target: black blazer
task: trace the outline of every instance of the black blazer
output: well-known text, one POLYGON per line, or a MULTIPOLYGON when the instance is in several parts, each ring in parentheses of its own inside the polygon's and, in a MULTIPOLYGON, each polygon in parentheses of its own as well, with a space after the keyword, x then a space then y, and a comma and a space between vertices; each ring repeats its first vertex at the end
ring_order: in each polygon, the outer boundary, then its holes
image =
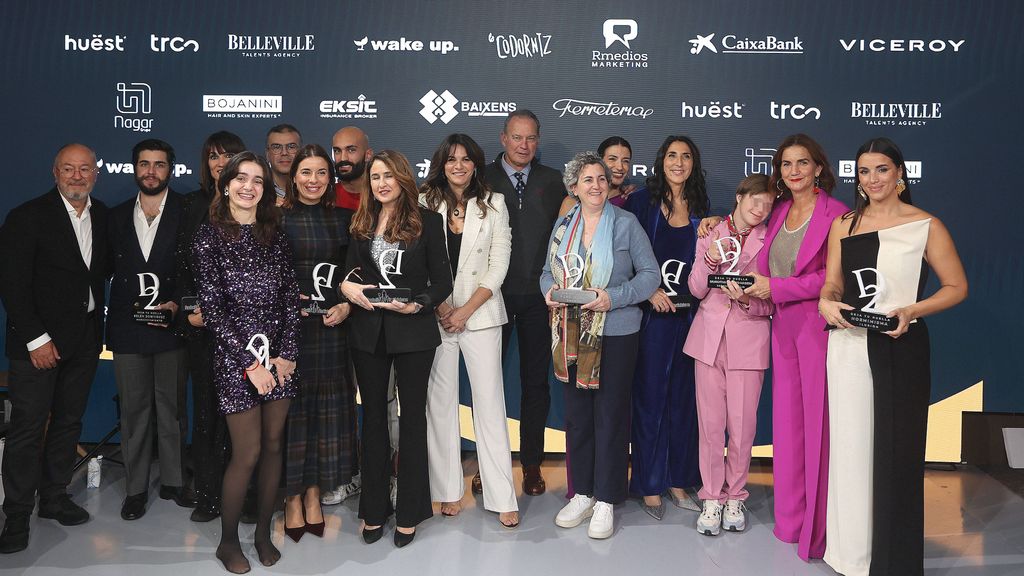
POLYGON ((519 208, 518 198, 511 180, 502 166, 502 153, 486 167, 485 180, 491 190, 504 194, 512 233, 512 250, 508 271, 502 289, 502 293, 515 295, 538 294, 539 279, 547 256, 547 241, 566 192, 560 171, 540 164, 536 158, 531 163, 525 189, 522 209, 519 208))
MULTIPOLYGON (((177 276, 175 301, 182 307, 182 296, 198 297, 198 289, 196 284, 192 251, 193 239, 202 224, 209 221, 209 210, 213 194, 207 194, 204 190, 200 189, 184 195, 176 245, 177 276)), ((210 333, 204 328, 196 328, 189 324, 185 312, 180 312, 175 319, 175 332, 189 340, 194 340, 210 333)))
POLYGON ((29 360, 26 344, 48 332, 61 357, 68 358, 77 353, 87 328, 95 329, 97 336, 101 335, 104 306, 104 284, 108 274, 107 239, 107 208, 101 201, 93 197, 90 212, 92 232, 92 260, 89 266, 83 261, 74 230, 59 192, 54 189, 11 210, 0 230, 0 295, 7 313, 6 352, 9 359, 29 360), (90 288, 95 301, 95 314, 88 315, 88 296, 90 288))
MULTIPOLYGON (((400 248, 404 250, 401 275, 390 275, 389 279, 397 287, 410 289, 413 301, 423 305, 418 314, 403 314, 391 311, 375 309, 371 312, 353 304, 351 316, 346 322, 349 326, 349 344, 356 350, 375 353, 380 334, 383 329, 386 351, 390 354, 412 352, 435 349, 441 341, 433 310, 451 294, 453 282, 447 255, 442 216, 435 212, 419 207, 423 228, 420 238, 409 244, 401 243, 400 248)), ((351 281, 363 284, 379 284, 384 281, 370 255, 371 240, 352 237, 349 244, 346 262, 346 276, 357 267, 362 281, 352 276, 351 281)))
POLYGON ((144 259, 135 229, 135 197, 111 209, 109 216, 109 231, 110 253, 113 266, 107 320, 106 339, 108 348, 115 353, 132 354, 152 354, 180 348, 184 342, 169 328, 161 328, 135 322, 131 316, 133 306, 138 298, 139 284, 138 273, 147 272, 158 275, 160 285, 157 303, 173 300, 176 294, 176 242, 182 213, 183 197, 169 189, 148 262, 144 259))

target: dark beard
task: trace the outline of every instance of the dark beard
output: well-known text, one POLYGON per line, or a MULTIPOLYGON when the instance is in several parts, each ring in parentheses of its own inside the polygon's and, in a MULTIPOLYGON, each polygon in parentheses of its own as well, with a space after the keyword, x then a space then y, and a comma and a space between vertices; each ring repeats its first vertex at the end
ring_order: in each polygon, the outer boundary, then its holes
POLYGON ((351 182, 356 180, 363 175, 366 167, 366 161, 364 160, 354 164, 346 161, 339 161, 335 164, 338 181, 351 182), (341 169, 346 166, 353 168, 350 172, 344 173, 341 169))
POLYGON ((169 178, 158 181, 157 185, 153 188, 148 188, 140 177, 136 176, 135 179, 138 189, 145 195, 150 196, 158 195, 166 189, 169 181, 169 178))

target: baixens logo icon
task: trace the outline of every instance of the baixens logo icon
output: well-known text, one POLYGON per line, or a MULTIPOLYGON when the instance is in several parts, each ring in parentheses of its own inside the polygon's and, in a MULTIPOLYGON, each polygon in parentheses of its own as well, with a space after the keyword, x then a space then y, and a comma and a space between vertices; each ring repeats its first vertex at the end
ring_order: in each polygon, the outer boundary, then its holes
POLYGON ((460 47, 450 40, 431 40, 427 42, 419 40, 410 40, 404 37, 395 40, 377 39, 370 39, 365 35, 363 39, 352 40, 358 51, 365 51, 368 46, 372 52, 422 52, 425 48, 430 51, 445 54, 459 51, 460 47))
POLYGON ((690 54, 697 55, 706 50, 711 53, 732 54, 804 54, 802 40, 797 36, 793 36, 792 39, 781 39, 773 35, 769 35, 762 38, 741 38, 734 34, 723 35, 717 46, 714 39, 717 33, 713 33, 706 35, 699 35, 688 41, 691 45, 690 54))
POLYGON ((419 101, 422 105, 420 115, 431 124, 440 119, 446 125, 461 112, 471 117, 503 117, 516 110, 517 106, 516 102, 504 101, 461 101, 453 95, 450 91, 446 90, 439 94, 433 90, 429 90, 419 101))
POLYGON ((800 104, 785 104, 771 101, 770 113, 772 118, 781 120, 786 119, 804 119, 810 117, 816 120, 821 118, 820 108, 807 106, 800 104))
POLYGON ((847 52, 930 52, 937 53, 949 51, 956 53, 965 44, 965 39, 955 40, 933 39, 929 40, 919 39, 864 39, 853 38, 839 40, 841 47, 847 52))
POLYGON ((721 119, 743 118, 742 111, 746 104, 735 102, 723 104, 719 101, 712 101, 707 104, 695 104, 691 105, 684 101, 681 104, 681 118, 698 118, 721 119))
POLYGON ((360 94, 357 99, 351 100, 324 100, 319 103, 320 118, 357 119, 377 118, 377 102, 374 100, 368 100, 365 95, 360 94))
POLYGON ((592 68, 648 68, 649 54, 634 51, 631 42, 637 39, 639 34, 639 27, 637 21, 633 19, 608 19, 603 23, 602 32, 604 40, 604 50, 593 50, 591 64, 592 68), (621 51, 610 51, 613 47, 621 51), (625 47, 625 51, 620 50, 625 47))
POLYGON ((154 52, 168 52, 166 51, 179 52, 190 51, 194 53, 199 51, 200 47, 199 42, 193 39, 187 39, 180 37, 161 37, 151 33, 150 42, 150 49, 154 52))
POLYGON ((119 35, 115 35, 111 37, 105 37, 101 34, 96 34, 83 38, 76 38, 66 34, 64 37, 64 51, 79 51, 114 52, 112 51, 124 52, 124 42, 127 36, 119 35))
POLYGON ((149 84, 143 83, 126 83, 120 82, 115 85, 117 91, 115 105, 117 113, 114 117, 114 128, 123 128, 137 132, 150 132, 153 126, 153 119, 147 116, 151 113, 152 99, 152 90, 149 84))

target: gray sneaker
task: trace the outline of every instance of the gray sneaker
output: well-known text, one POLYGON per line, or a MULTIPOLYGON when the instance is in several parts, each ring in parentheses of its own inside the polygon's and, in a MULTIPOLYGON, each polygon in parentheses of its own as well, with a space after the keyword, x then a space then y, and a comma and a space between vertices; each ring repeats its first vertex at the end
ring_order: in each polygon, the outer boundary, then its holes
POLYGON ((716 536, 720 533, 722 517, 722 506, 718 501, 712 500, 704 500, 703 505, 703 510, 697 520, 696 527, 698 533, 709 536, 716 536))
POLYGON ((343 485, 332 491, 321 494, 321 504, 329 506, 339 504, 350 497, 361 493, 361 478, 358 474, 353 476, 349 484, 343 485))

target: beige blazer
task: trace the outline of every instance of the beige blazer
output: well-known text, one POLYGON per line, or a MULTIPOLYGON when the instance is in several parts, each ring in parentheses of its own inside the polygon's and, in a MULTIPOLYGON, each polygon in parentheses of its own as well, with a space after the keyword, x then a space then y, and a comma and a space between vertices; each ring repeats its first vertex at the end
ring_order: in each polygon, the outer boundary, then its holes
MULTIPOLYGON (((503 194, 492 193, 486 218, 482 213, 475 199, 467 202, 467 209, 453 291, 447 302, 454 307, 463 306, 479 286, 491 289, 492 295, 468 320, 466 326, 470 331, 504 325, 508 319, 500 289, 508 270, 511 251, 511 232, 508 213, 503 194)), ((436 211, 446 218, 448 208, 443 201, 436 211)), ((426 206, 425 197, 421 194, 419 200, 421 205, 426 206)), ((445 238, 447 244, 447 228, 445 238)))

